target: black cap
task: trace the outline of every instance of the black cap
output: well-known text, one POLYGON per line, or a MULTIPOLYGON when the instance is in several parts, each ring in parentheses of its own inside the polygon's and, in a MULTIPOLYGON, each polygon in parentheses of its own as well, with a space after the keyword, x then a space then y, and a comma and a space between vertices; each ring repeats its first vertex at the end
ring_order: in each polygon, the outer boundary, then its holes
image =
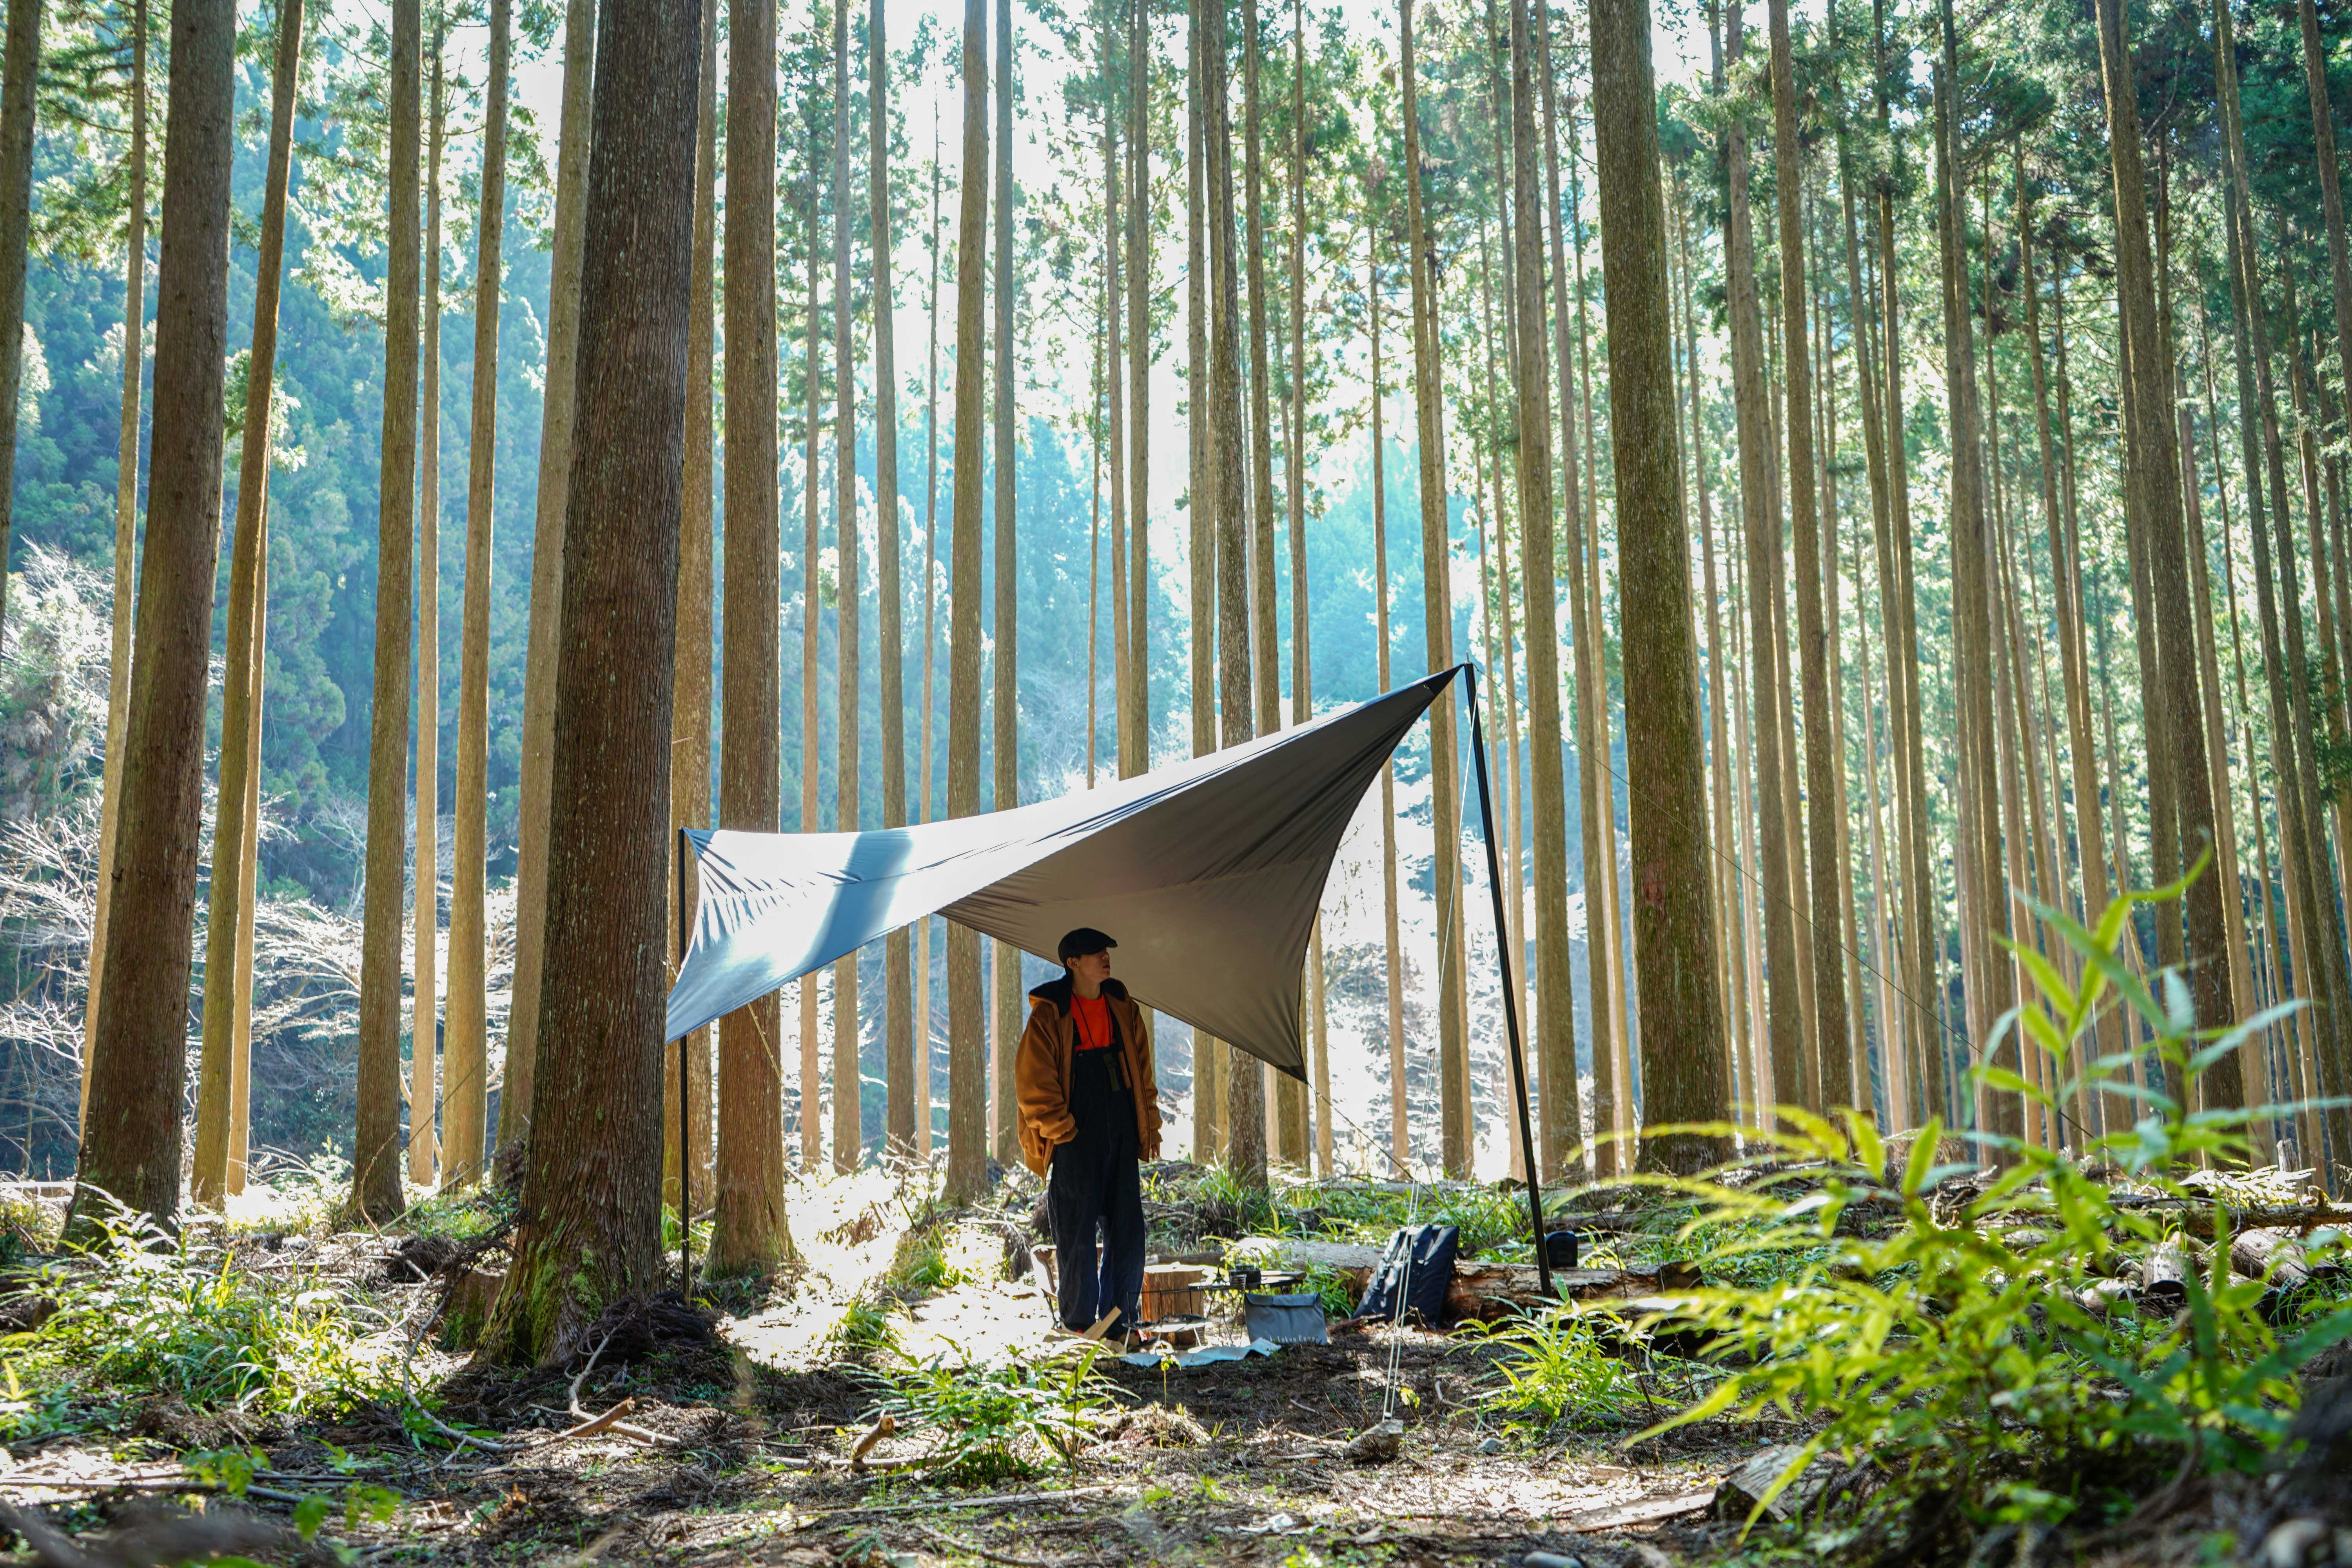
POLYGON ((1116 947, 1118 943, 1105 932, 1091 927, 1079 927, 1062 936, 1057 948, 1057 960, 1066 965, 1073 958, 1101 952, 1116 947))

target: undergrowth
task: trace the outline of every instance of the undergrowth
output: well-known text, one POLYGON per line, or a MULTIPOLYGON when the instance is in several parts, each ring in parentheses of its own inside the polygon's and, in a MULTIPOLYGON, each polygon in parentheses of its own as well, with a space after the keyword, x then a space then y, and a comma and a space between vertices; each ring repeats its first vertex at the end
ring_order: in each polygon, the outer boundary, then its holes
POLYGON ((331 1415, 363 1402, 397 1394, 391 1372, 356 1352, 354 1343, 377 1326, 359 1321, 353 1304, 341 1290, 261 1280, 236 1268, 228 1252, 165 1232, 147 1215, 129 1214, 118 1205, 100 1217, 100 1240, 83 1253, 49 1262, 27 1282, 58 1308, 34 1330, 0 1340, 0 1436, 13 1441, 110 1421, 110 1407, 163 1396, 195 1411, 300 1419, 331 1415))
POLYGON ((1061 1358, 984 1365, 940 1356, 920 1363, 904 1360, 892 1377, 892 1391, 878 1407, 896 1420, 901 1430, 928 1432, 932 1438, 929 1459, 935 1472, 964 1484, 991 1485, 1035 1475, 1055 1458, 1075 1472, 1082 1446, 1116 1414, 1107 1385, 1094 1367, 1100 1347, 1087 1344, 1061 1358))
POLYGON ((1851 1526, 1813 1542, 1885 1560, 1927 1561, 1950 1525, 2109 1523, 2136 1498, 2168 1479, 2258 1469, 2283 1439, 2297 1402, 2296 1369, 2352 1331, 2352 1308, 2337 1303, 2279 1328, 2263 1318, 2264 1282, 2232 1277, 2226 1245, 2201 1250, 2191 1231, 2230 1235, 2220 1197, 2183 1178, 2200 1164, 2225 1169, 2250 1165, 2249 1126, 2277 1108, 2190 1110, 2206 1072, 2285 1009, 2219 1031, 2199 1031, 2185 984, 2170 971, 2147 987, 2116 956, 2133 903, 2179 897, 2179 887, 2118 899, 2094 931, 2039 910, 2081 957, 2082 981, 2073 984, 2037 952, 2018 952, 2037 993, 2001 1021, 1989 1056, 2027 1041, 2056 1066, 2047 1091, 2002 1066, 1978 1068, 1983 1087, 2047 1107, 2073 1102, 2078 1086, 2138 1101, 2137 1122, 2098 1140, 2083 1162, 2010 1135, 1975 1134, 1998 1172, 1940 1218, 1931 1199, 1973 1170, 1934 1163, 1943 1129, 1931 1121, 1889 1185, 1886 1148, 1869 1119, 1848 1111, 1833 1121, 1782 1106, 1778 1131, 1750 1137, 1752 1183, 1651 1178, 1697 1206, 1682 1241, 1717 1240, 1701 1258, 1710 1286, 1677 1298, 1652 1321, 1712 1340, 1709 1355, 1730 1369, 1712 1391, 1643 1436, 1718 1416, 1791 1418, 1811 1432, 1765 1500, 1824 1455, 1864 1469, 1867 1500, 1851 1526), (2189 1259, 2184 1308, 2170 1317, 2141 1317, 2093 1289, 2157 1245, 2180 1246, 2189 1259), (2095 1055, 2095 1020, 2112 998, 2149 1027, 2179 1095, 2132 1081, 2129 1057, 2095 1055), (1864 1203, 1897 1207, 1900 1220, 1879 1239, 1846 1234, 1840 1218, 1864 1203), (2121 1168, 2137 1193, 2129 1202, 2086 1169, 2102 1163, 2121 1168))

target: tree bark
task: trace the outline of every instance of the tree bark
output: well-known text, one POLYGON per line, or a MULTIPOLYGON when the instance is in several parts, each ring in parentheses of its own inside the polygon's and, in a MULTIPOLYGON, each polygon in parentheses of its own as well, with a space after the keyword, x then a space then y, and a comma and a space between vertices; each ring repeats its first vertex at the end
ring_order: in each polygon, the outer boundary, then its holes
POLYGON ((201 812, 207 661, 219 531, 236 17, 228 0, 184 0, 173 9, 163 237, 158 271, 154 428, 148 519, 126 738, 117 860, 123 897, 108 931, 107 965, 113 977, 102 994, 68 1235, 83 1238, 97 1235, 106 1197, 171 1224, 179 1211, 185 1026, 201 812))
MULTIPOLYGON (((510 0, 491 0, 488 74, 478 214, 464 595, 462 612, 450 942, 448 1020, 444 1048, 445 1184, 468 1180, 485 1159, 488 936, 487 915, 488 690, 497 428, 497 400, 509 64, 510 0)), ((704 548, 705 661, 700 712, 708 711, 707 542, 704 548)), ((707 769, 707 734, 696 755, 707 769)), ((706 463, 702 487, 707 518, 709 485, 706 463)))
POLYGON ((422 35, 420 0, 394 0, 391 26, 389 188, 390 197, 384 405, 380 467, 380 518, 357 1071, 357 1132, 353 1154, 353 1204, 360 1215, 380 1223, 403 1207, 398 1156, 402 912, 405 886, 415 493, 419 301, 418 169, 422 35))
POLYGON ((546 904, 556 635, 562 612, 563 545, 573 435, 591 104, 596 50, 598 0, 567 0, 553 229, 520 764, 514 973, 497 1148, 520 1150, 534 1100, 546 904))
POLYGON ((1837 890, 1846 879, 1838 856, 1838 823, 1834 810, 1838 769, 1828 674, 1832 630, 1824 621, 1822 530, 1815 487, 1811 370, 1808 339, 1806 252, 1801 210, 1803 165, 1797 142, 1795 90, 1786 0, 1769 0, 1769 29, 1773 100, 1789 484, 1797 583, 1798 660, 1805 721, 1811 938, 1816 1018, 1814 1068, 1820 1108, 1832 1110, 1855 1105, 1856 1096, 1844 1044, 1848 1036, 1840 897, 1837 890))
MULTIPOLYGON (((994 777, 992 810, 1009 810, 1020 803, 1017 511, 1014 355, 1016 327, 1013 110, 1016 91, 1012 0, 996 0, 997 68, 994 216, 993 468, 994 492, 994 643, 992 660, 994 777)), ((1024 1023, 1020 951, 1004 943, 993 943, 994 1027, 993 1100, 996 1116, 995 1158, 1008 1166, 1019 1158, 1013 1058, 1024 1023)))
POLYGON ((255 673, 263 654, 254 637, 261 566, 262 524, 270 461, 269 421, 274 405, 275 360, 294 104, 298 86, 302 21, 301 0, 282 0, 273 61, 271 117, 256 273, 256 298, 240 454, 236 533, 232 551, 219 780, 207 921, 201 1061, 190 1198, 198 1207, 219 1209, 228 1189, 234 1100, 246 1088, 235 1070, 236 944, 254 895, 247 869, 249 827, 243 806, 259 760, 252 746, 255 673))
MULTIPOLYGON (((1626 729, 1639 1014, 1643 1026, 1644 1115, 1653 1124, 1718 1121, 1727 1116, 1708 880, 1709 848, 1704 818, 1682 809, 1706 794, 1689 603, 1689 555, 1683 519, 1669 291, 1647 0, 1599 0, 1591 7, 1596 141, 1611 363, 1612 457, 1617 484, 1622 625, 1628 668, 1649 673, 1627 687, 1626 729)), ((1690 1173, 1727 1154, 1723 1140, 1675 1132, 1646 1138, 1640 1152, 1645 1168, 1690 1173)))
MULTIPOLYGON (((1423 207, 1412 0, 1402 0, 1402 109, 1408 205, 1409 263, 1412 288, 1427 668, 1433 672, 1453 667, 1449 510, 1444 468, 1438 305, 1431 245, 1423 207)), ((1455 771, 1457 755, 1454 704, 1449 701, 1434 705, 1430 712, 1438 962, 1438 1047, 1442 1166, 1452 1177, 1468 1173, 1471 1154, 1459 1111, 1468 1096, 1459 936, 1464 892, 1460 864, 1460 806, 1455 771)))
POLYGON ((1538 147, 1549 148, 1552 104, 1548 5, 1539 37, 1531 36, 1528 0, 1511 0, 1513 228, 1520 562, 1525 595, 1530 795, 1533 816, 1534 1064, 1542 1114, 1537 1168, 1547 1183, 1562 1179, 1580 1140, 1582 1113, 1576 1070, 1575 1030, 1566 903, 1565 794, 1560 710, 1550 400, 1547 357, 1542 214, 1546 209, 1537 185, 1538 147), (1539 143, 1535 123, 1539 55, 1546 133, 1539 143))
POLYGON ((436 1067, 439 1003, 438 789, 440 708, 439 562, 442 267, 442 161, 446 126, 444 64, 446 22, 436 13, 432 46, 425 132, 422 414, 420 420, 415 803, 415 849, 412 875, 413 984, 407 1160, 408 1180, 418 1185, 432 1185, 438 1163, 436 1067))
POLYGON ((569 490, 550 809, 551 869, 541 1037, 549 1047, 538 1084, 520 1233, 484 1345, 490 1359, 552 1364, 569 1358, 609 1302, 660 1288, 661 1028, 667 986, 667 784, 671 735, 677 548, 685 420, 700 18, 700 0, 611 0, 609 43, 599 60, 582 289, 583 319, 619 326, 583 336, 578 363, 578 436, 569 490))
MULTIPOLYGON (((1210 323, 1213 289, 1208 245, 1210 198, 1206 185, 1205 110, 1202 89, 1205 0, 1187 0, 1187 354, 1190 556, 1189 595, 1192 755, 1202 756, 1217 749, 1219 529, 1216 518, 1218 480, 1213 455, 1216 418, 1208 401, 1213 395, 1210 323)), ((1194 1160, 1206 1165, 1222 1156, 1226 1047, 1197 1029, 1192 1035, 1192 1109, 1194 1160)))
MULTIPOLYGON (((859 535, 856 458, 856 384, 855 374, 850 259, 849 98, 846 0, 836 0, 833 13, 834 112, 834 307, 835 558, 837 620, 836 791, 835 831, 855 832, 862 826, 860 779, 862 700, 859 610, 862 545, 859 535)), ((834 972, 832 1113, 832 1163, 837 1173, 855 1169, 862 1157, 861 1028, 857 954, 854 951, 835 962, 834 972)))
MULTIPOLYGON (((730 22, 726 131, 723 372, 726 438, 722 456, 726 534, 721 613, 719 822, 722 828, 772 833, 781 826, 781 517, 777 456, 776 113, 774 11, 752 6, 730 22)), ((706 1270, 715 1278, 760 1273, 782 1260, 788 1247, 783 1200, 782 1012, 780 996, 770 994, 720 1018, 718 1027, 718 1114, 713 1226, 706 1270)), ((803 616, 816 616, 813 557, 803 616)), ((804 700, 814 694, 814 662, 803 658, 804 700)), ((818 772, 813 746, 802 758, 804 779, 818 772)), ((803 1138, 815 1106, 803 1098, 803 1138)), ((816 437, 813 418, 807 435, 813 461, 816 437)))
MULTIPOLYGON (((2181 479, 2175 418, 2173 354, 2158 311, 2147 219, 2137 100, 2129 43, 2118 0, 2101 0, 2098 7, 2118 237, 2116 258, 2132 385, 2126 406, 2137 426, 2129 452, 2145 463, 2151 557, 2168 745, 2178 787, 2178 830, 2184 866, 2214 847, 2215 816, 2200 701, 2182 526, 2181 479)), ((2185 897, 2189 985, 2200 1027, 2217 1030, 2236 1020, 2220 877, 2210 868, 2191 883, 2185 897)), ((2235 1058, 2230 1055, 2209 1066, 2200 1087, 2207 1106, 2242 1106, 2245 1095, 2235 1058)))
MULTIPOLYGON (((703 0, 695 154, 695 206, 688 342, 686 423, 683 442, 670 791, 670 855, 680 855, 678 830, 711 826, 712 769, 714 370, 718 35, 716 0, 703 0)), ((712 1201, 716 1132, 712 1082, 712 1031, 707 1026, 666 1046, 664 1068, 664 1204, 690 1224, 692 1203, 712 1201), (686 1148, 679 1143, 680 1092, 691 1111, 686 1148), (687 1191, 678 1188, 682 1168, 692 1178, 687 1191), (681 1059, 688 1079, 681 1091, 681 1059)), ((685 954, 679 936, 681 911, 673 901, 669 915, 673 984, 685 954)), ((672 900, 694 889, 690 866, 683 884, 674 858, 669 882, 672 900)))
MULTIPOLYGON (((5 48, 0 48, 0 563, 5 563, 11 541, 26 273, 30 248, 30 212, 35 158, 34 140, 42 24, 42 0, 7 0, 5 48)), ((5 572, 0 572, 0 627, 5 620, 5 572)))
MULTIPOLYGON (((1210 458, 1215 497, 1220 740, 1225 748, 1248 741, 1256 733, 1252 695, 1251 622, 1247 560, 1250 485, 1242 396, 1241 340, 1229 93, 1229 50, 1223 5, 1206 5, 1200 45, 1206 192, 1209 205, 1213 310, 1211 318, 1210 458)), ((1263 1184, 1265 1166, 1264 1074, 1255 1061, 1219 1053, 1217 1077, 1224 1092, 1220 1134, 1230 1166, 1245 1181, 1263 1184)))
POLYGON ((110 914, 129 711, 135 595, 139 458, 144 355, 144 303, 147 184, 147 0, 133 0, 131 10, 131 147, 126 170, 125 294, 111 589, 107 737, 101 784, 100 852, 83 1026, 80 1109, 86 1117, 110 914))
MULTIPOLYGON (((870 0, 867 35, 869 93, 869 198, 872 229, 873 343, 875 379, 878 718, 880 721, 883 826, 887 829, 907 825, 903 674, 903 625, 898 503, 898 416, 888 161, 891 100, 883 0, 870 0)), ((886 938, 885 1038, 886 1133, 888 1148, 902 1156, 913 1153, 916 1142, 915 1037, 912 1012, 912 949, 910 933, 902 928, 886 938)))
POLYGON ((239 805, 244 820, 242 878, 247 895, 241 901, 235 968, 228 1141, 225 1191, 233 1196, 244 1192, 249 1162, 251 1096, 250 1058, 254 969, 253 959, 257 857, 260 740, 267 638, 269 520, 266 489, 260 516, 250 639, 257 654, 247 666, 248 693, 245 747, 254 763, 247 770, 244 797, 239 805))
MULTIPOLYGON (((956 257, 957 306, 953 435, 947 816, 967 817, 979 811, 980 670, 983 441, 985 223, 988 207, 987 0, 964 0, 961 47, 963 107, 959 237, 956 257)), ((986 1184, 989 1068, 978 933, 951 921, 946 931, 950 1014, 948 1198, 960 1203, 977 1197, 986 1184)))
MULTIPOLYGON (((1780 708, 1784 696, 1774 649, 1780 637, 1769 589, 1779 533, 1771 505, 1769 426, 1749 193, 1749 156, 1745 130, 1735 119, 1726 129, 1723 152, 1728 165, 1729 214, 1727 249, 1735 417, 1738 451, 1754 709, 1752 741, 1764 921, 1765 991, 1773 1094, 1784 1102, 1802 1100, 1805 1078, 1797 973, 1798 954, 1784 794, 1791 786, 1784 773, 1780 708)), ((1727 55, 1735 66, 1742 50, 1741 6, 1734 0, 1727 11, 1727 55)))
POLYGON ((1133 0, 1129 49, 1127 285, 1129 374, 1127 453, 1129 468, 1128 504, 1132 541, 1127 552, 1129 582, 1123 585, 1129 597, 1129 694, 1124 710, 1134 736, 1132 750, 1137 772, 1150 767, 1149 468, 1151 260, 1150 122, 1150 0, 1133 0))
MULTIPOLYGON (((1402 1005, 1404 982, 1399 917, 1393 762, 1381 769, 1382 884, 1391 1167, 1401 1179, 1410 1175, 1411 1145, 1407 1116, 1406 1068, 1402 1005)), ((1381 316, 1383 292, 1379 251, 1381 223, 1390 215, 1379 210, 1367 224, 1368 273, 1367 299, 1370 343, 1370 409, 1376 664, 1379 689, 1384 693, 1391 689, 1381 316)), ((1376 175, 1371 198, 1377 204, 1380 195, 1376 175)), ((1577 1131, 1572 1123, 1569 1130, 1572 1141, 1577 1131)))

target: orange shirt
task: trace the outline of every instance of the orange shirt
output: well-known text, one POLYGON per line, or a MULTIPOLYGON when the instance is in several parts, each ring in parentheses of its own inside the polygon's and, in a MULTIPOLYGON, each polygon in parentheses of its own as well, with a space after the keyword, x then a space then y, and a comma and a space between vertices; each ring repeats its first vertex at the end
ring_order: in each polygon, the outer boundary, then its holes
POLYGON ((1075 1049, 1081 1052, 1108 1048, 1114 1042, 1113 1027, 1106 1001, 1099 995, 1091 998, 1074 995, 1072 999, 1072 1014, 1076 1035, 1075 1049))

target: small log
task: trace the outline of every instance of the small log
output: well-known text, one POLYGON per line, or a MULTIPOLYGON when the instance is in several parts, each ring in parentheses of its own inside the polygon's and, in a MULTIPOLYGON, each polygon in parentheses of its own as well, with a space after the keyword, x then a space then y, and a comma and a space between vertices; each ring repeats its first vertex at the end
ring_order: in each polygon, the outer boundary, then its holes
POLYGON ((1816 1455, 1767 1503, 1765 1496, 1804 1451, 1803 1444, 1787 1443, 1766 1447, 1738 1465, 1717 1488, 1713 1505, 1717 1517, 1730 1521, 1743 1521, 1760 1506, 1764 1519, 1786 1521, 1808 1514, 1828 1491, 1850 1479, 1855 1472, 1826 1455, 1816 1455))
POLYGON ((2168 1238, 2150 1248, 2142 1260, 2141 1281, 2142 1301, 2152 1310, 2168 1313, 2177 1311, 2186 1305, 2188 1293, 2185 1281, 2189 1265, 2188 1251, 2179 1239, 2168 1238))
POLYGON ((2309 1283, 2313 1274, 2300 1240, 2282 1228, 2263 1227, 2240 1232, 2231 1239, 2230 1261, 2242 1274, 2266 1280, 2275 1291, 2291 1291, 2309 1283))
POLYGON ((2139 1288, 2134 1281, 2122 1279, 2105 1279, 2093 1281, 2076 1294, 2076 1300, 2084 1310, 2095 1316, 2105 1318, 2131 1309, 2139 1298, 2139 1288))

